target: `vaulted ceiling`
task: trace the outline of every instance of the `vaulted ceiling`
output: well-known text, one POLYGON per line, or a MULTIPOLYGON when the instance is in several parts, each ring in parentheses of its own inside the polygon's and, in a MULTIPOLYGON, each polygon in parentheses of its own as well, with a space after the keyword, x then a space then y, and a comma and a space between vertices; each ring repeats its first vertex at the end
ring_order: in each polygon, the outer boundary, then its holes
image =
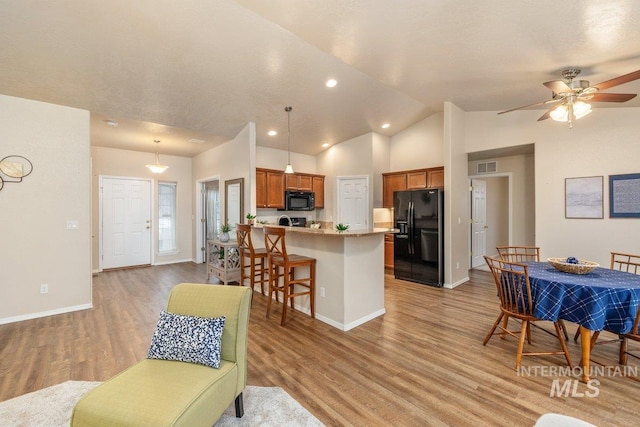
MULTIPOLYGON (((191 156, 232 138, 251 120, 256 123, 258 145, 287 150, 287 117, 283 107, 291 105, 291 151, 313 155, 323 150, 321 143, 333 144, 373 131, 390 136, 443 108, 443 102, 450 101, 466 111, 499 111, 548 99, 552 94, 541 83, 561 78, 562 69, 573 66, 583 69, 579 77, 594 84, 640 69, 640 2, 633 0, 534 1, 406 0, 399 2, 384 0, 135 0, 80 0, 60 2, 0 0, 0 93, 92 111, 92 145, 154 152, 154 138, 162 141, 160 153, 191 156), (334 89, 324 86, 329 77, 339 81, 334 89), (118 121, 118 127, 108 126, 107 120, 118 121), (271 129, 279 131, 276 137, 266 135, 271 129)), ((615 87, 610 92, 640 93, 640 80, 615 87)), ((598 103, 593 107, 640 107, 638 98, 622 104, 598 103)), ((560 124, 547 121, 537 124, 552 129, 560 124)))

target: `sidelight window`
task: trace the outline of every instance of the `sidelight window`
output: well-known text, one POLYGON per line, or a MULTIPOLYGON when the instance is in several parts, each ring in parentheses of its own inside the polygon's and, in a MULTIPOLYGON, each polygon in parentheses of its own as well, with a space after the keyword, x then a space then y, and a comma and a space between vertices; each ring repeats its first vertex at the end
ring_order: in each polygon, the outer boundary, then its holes
POLYGON ((173 182, 158 182, 158 253, 168 253, 177 252, 177 241, 176 237, 177 221, 177 217, 176 213, 177 209, 177 183, 173 182))

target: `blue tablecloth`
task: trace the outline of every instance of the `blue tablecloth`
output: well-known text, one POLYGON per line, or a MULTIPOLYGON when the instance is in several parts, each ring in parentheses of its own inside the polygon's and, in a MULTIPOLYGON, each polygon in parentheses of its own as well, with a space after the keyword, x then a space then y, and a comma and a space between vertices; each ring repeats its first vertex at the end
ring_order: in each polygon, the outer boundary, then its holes
POLYGON ((605 329, 617 333, 626 333, 631 330, 640 302, 640 275, 598 267, 589 274, 582 275, 560 272, 546 262, 527 262, 534 304, 534 315, 541 319, 554 321, 560 319, 571 321, 594 331, 605 329))

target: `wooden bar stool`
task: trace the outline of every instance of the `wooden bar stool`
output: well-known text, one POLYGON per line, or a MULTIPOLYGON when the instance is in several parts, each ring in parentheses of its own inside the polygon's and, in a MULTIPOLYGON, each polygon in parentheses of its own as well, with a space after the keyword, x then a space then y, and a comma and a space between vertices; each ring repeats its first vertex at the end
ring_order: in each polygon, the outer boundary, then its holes
POLYGON ((281 325, 285 326, 287 313, 287 304, 290 303, 292 309, 294 309, 293 298, 300 296, 309 295, 311 317, 315 319, 315 273, 316 259, 300 255, 287 253, 285 241, 285 228, 264 226, 265 244, 268 256, 269 266, 269 296, 266 317, 269 317, 273 294, 276 293, 276 301, 279 292, 283 292, 283 303, 281 325), (295 271, 296 267, 309 267, 309 277, 295 278, 295 271), (306 288, 296 292, 296 286, 306 288), (279 283, 282 276, 282 284, 279 283))
POLYGON ((268 273, 266 260, 267 260, 267 250, 263 248, 254 249, 251 237, 251 226, 247 224, 236 224, 238 247, 240 258, 240 284, 244 287, 245 279, 249 279, 251 289, 254 290, 255 283, 259 283, 261 288, 262 295, 265 295, 265 284, 268 284, 268 273))

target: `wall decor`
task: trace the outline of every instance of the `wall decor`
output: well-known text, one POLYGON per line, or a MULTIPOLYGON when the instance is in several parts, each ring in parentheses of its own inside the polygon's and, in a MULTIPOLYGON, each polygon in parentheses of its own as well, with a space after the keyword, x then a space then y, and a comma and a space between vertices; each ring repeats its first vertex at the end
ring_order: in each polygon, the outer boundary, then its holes
POLYGON ((635 174, 609 175, 610 213, 610 218, 636 218, 640 217, 640 173, 633 173, 635 174))
POLYGON ((5 183, 20 183, 24 177, 28 176, 33 171, 33 165, 27 158, 17 155, 12 155, 4 157, 0 161, 0 192, 3 188, 5 183))
POLYGON ((595 176, 591 177, 565 178, 565 218, 582 218, 599 219, 603 218, 603 176, 595 176))

